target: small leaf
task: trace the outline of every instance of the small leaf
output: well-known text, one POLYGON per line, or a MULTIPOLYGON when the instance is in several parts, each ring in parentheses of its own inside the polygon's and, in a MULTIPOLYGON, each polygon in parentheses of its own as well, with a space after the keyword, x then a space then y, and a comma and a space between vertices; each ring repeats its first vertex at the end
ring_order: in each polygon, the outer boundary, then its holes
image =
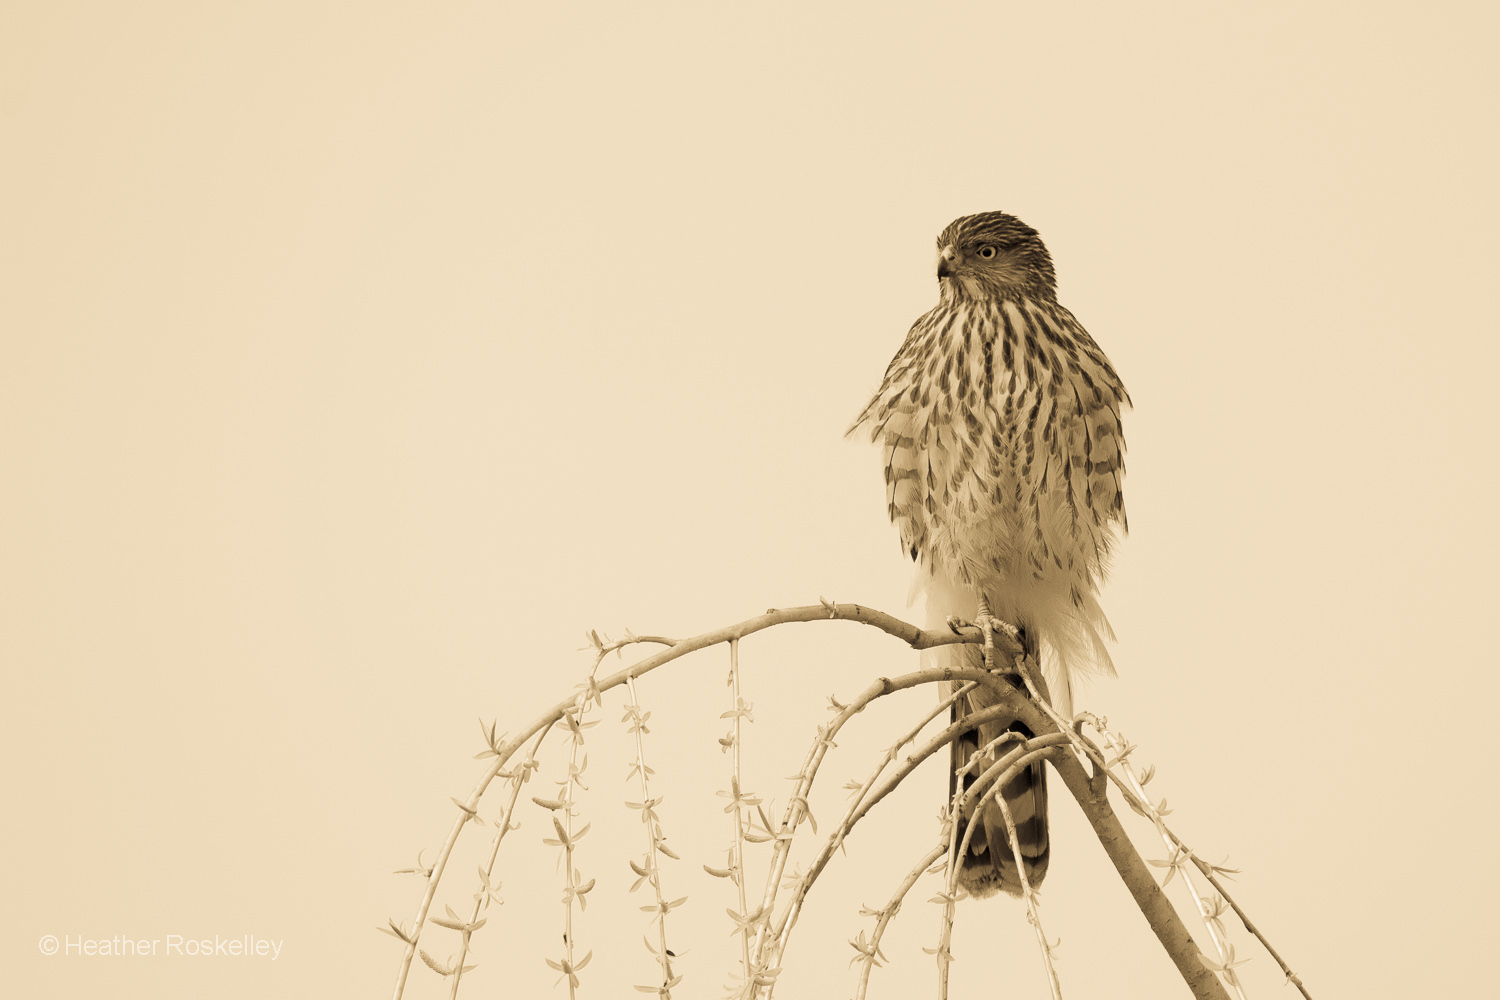
POLYGON ((409 945, 415 943, 413 938, 406 933, 402 927, 391 920, 388 927, 377 927, 378 930, 402 941, 409 945))

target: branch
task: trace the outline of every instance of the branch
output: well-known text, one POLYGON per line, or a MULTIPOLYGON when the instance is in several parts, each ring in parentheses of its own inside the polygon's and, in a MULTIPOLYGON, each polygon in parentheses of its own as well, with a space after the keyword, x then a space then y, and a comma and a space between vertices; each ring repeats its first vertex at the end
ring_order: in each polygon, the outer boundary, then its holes
MULTIPOLYGON (((786 609, 769 609, 766 613, 726 627, 673 643, 669 648, 590 685, 584 696, 592 697, 697 650, 783 624, 835 620, 850 621, 880 629, 919 650, 954 644, 982 644, 984 635, 977 627, 925 631, 888 614, 858 605, 825 603, 786 609)), ((428 878, 410 935, 402 937, 406 944, 393 993, 394 1000, 401 999, 439 883, 458 838, 476 810, 479 801, 490 784, 525 741, 579 706, 579 695, 559 703, 494 750, 494 760, 476 784, 451 827, 428 878)), ((609 652, 632 641, 660 642, 660 637, 641 637, 606 646, 609 652)))
POLYGON ((1229 1000, 1228 995, 1214 974, 1202 962, 1202 953, 1131 843, 1107 799, 1108 782, 1103 775, 1092 781, 1077 760, 1069 755, 1053 759, 1053 766, 1079 804, 1108 856, 1165 950, 1198 1000, 1229 1000))
MULTIPOLYGON (((941 731, 906 759, 901 766, 861 799, 849 810, 838 828, 833 831, 799 883, 791 901, 780 920, 775 922, 771 937, 777 962, 781 960, 804 901, 812 886, 853 827, 907 776, 935 752, 947 746, 960 735, 1000 716, 1014 714, 1013 707, 1003 702, 969 715, 941 731)), ((910 678, 941 671, 928 671, 895 679, 891 684, 902 683, 910 678)), ((1004 685, 1010 692, 1014 697, 1014 689, 1004 685)), ((933 676, 928 682, 942 680, 933 676)), ((762 961, 772 960, 768 955, 762 961)))

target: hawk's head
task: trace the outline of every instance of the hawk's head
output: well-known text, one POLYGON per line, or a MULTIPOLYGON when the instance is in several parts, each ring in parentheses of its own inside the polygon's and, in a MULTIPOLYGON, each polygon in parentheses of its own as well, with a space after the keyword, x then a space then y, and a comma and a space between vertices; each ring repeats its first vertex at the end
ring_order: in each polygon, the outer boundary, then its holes
POLYGON ((972 297, 1011 297, 1021 293, 1055 294, 1055 274, 1049 253, 1035 230, 1011 215, 996 211, 962 217, 951 223, 937 238, 938 260, 937 273, 944 296, 953 295, 972 297))

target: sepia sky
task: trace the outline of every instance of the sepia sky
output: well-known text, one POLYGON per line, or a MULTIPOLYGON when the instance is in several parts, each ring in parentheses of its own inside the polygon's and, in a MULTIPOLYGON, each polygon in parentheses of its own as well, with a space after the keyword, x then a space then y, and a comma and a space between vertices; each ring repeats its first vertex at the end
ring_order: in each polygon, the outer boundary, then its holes
MULTIPOLYGON (((808 4, 58 3, 0 10, 0 654, 6 993, 24 997, 389 996, 401 947, 375 927, 414 916, 422 884, 393 870, 431 859, 482 769, 479 718, 513 732, 571 692, 589 668, 584 631, 688 636, 822 596, 916 619, 873 447, 842 437, 913 320, 935 302, 933 236, 956 215, 1003 208, 1039 229, 1056 259, 1061 297, 1112 358, 1130 392, 1126 540, 1104 593, 1119 674, 1078 697, 1136 744, 1175 830, 1205 858, 1240 869, 1233 891, 1316 997, 1474 996, 1487 991, 1497 875, 1488 717, 1498 697, 1494 650, 1496 289, 1495 10, 1479 3, 808 4), (42 955, 42 937, 278 941, 271 957, 42 955)), ((683 996, 717 996, 735 966, 732 886, 701 871, 725 863, 725 653, 716 648, 640 681, 665 832, 683 860, 665 870, 683 996)), ((901 643, 848 623, 793 625, 743 641, 746 784, 780 809, 828 702, 916 665, 901 643)), ((1067 996, 1187 996, 1059 781, 1043 915, 1067 996)), ((931 765, 860 826, 813 895, 788 953, 777 1000, 853 995, 852 940, 933 840, 946 779, 931 765)), ((627 861, 643 851, 619 691, 593 717, 580 870, 599 884, 576 923, 585 998, 630 995, 654 973, 627 861)), ((556 996, 563 913, 549 818, 528 803, 498 863, 505 905, 490 911, 464 996, 556 996)), ((1048 996, 1023 907, 1004 898, 959 905, 952 996, 1048 996)), ((841 738, 811 803, 825 836, 883 748, 933 703, 927 690, 871 708, 841 738)), ((890 928, 870 997, 932 996, 939 910, 922 882, 890 928)), ((1229 921, 1250 997, 1294 997, 1265 951, 1229 921)), ((438 902, 466 906, 486 836, 470 827, 438 902)), ((553 795, 566 754, 554 743, 524 797, 553 795)), ((1148 826, 1120 808, 1146 858, 1164 857, 1148 826)), ((418 965, 408 996, 447 996, 440 979, 418 965)), ((444 960, 457 936, 429 926, 422 945, 444 960)))

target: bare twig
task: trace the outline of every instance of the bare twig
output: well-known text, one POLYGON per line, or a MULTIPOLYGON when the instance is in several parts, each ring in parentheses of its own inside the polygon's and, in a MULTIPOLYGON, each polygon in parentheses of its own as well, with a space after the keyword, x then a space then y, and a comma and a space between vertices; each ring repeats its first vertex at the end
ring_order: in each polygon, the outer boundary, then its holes
MULTIPOLYGON (((1006 824, 1010 848, 1016 864, 1030 921, 1036 929, 1054 1000, 1060 1000, 1060 991, 1050 946, 1046 942, 1036 904, 1036 897, 1027 877, 1012 816, 1001 794, 1003 787, 1025 768, 1038 761, 1053 758, 1068 741, 1067 734, 1051 733, 1027 740, 1012 731, 1007 731, 976 752, 963 770, 970 769, 995 747, 1003 742, 1021 740, 1021 745, 1011 750, 989 767, 965 790, 956 790, 951 814, 956 824, 956 816, 966 813, 978 818, 989 803, 997 802, 1006 824)), ((950 865, 947 884, 949 895, 956 896, 957 859, 966 857, 974 834, 980 825, 972 820, 968 825, 961 843, 957 844, 950 865)), ((991 852, 999 848, 990 845, 991 852)))
MULTIPOLYGON (((832 706, 839 714, 820 729, 796 778, 797 782, 780 827, 781 831, 795 832, 800 823, 810 815, 807 808, 807 796, 823 758, 833 745, 833 738, 846 722, 876 698, 892 692, 880 686, 888 681, 883 678, 873 684, 846 706, 834 701, 832 706)), ((953 644, 949 637, 968 643, 984 642, 984 634, 973 626, 925 632, 918 630, 911 638, 905 630, 888 627, 890 623, 870 619, 869 623, 907 640, 914 648, 921 649, 953 644)), ((769 868, 760 912, 769 914, 772 909, 791 846, 791 837, 778 837, 769 868)), ((755 948, 757 962, 761 962, 768 940, 763 930, 757 937, 755 948)), ((846 605, 824 604, 825 614, 841 614, 846 605)), ((1007 639, 1007 654, 1019 653, 1020 647, 1011 639, 1007 639)), ((804 885, 792 907, 798 907, 805 892, 804 885)), ((778 934, 784 933, 791 924, 784 919, 778 934)), ((1005 692, 1007 703, 1015 700, 1011 689, 1005 692)), ((950 700, 934 711, 927 721, 935 717, 950 700)))
POLYGON ((731 849, 731 868, 734 874, 733 880, 737 888, 739 909, 736 916, 742 955, 742 974, 746 982, 752 978, 751 946, 751 916, 746 903, 745 838, 744 811, 746 798, 741 785, 741 721, 746 709, 741 695, 737 637, 729 640, 730 660, 729 686, 731 690, 731 710, 724 715, 732 718, 732 730, 729 737, 732 760, 730 791, 719 793, 730 797, 730 806, 725 809, 733 813, 734 840, 731 849))
POLYGON ((1165 825, 1166 803, 1164 799, 1159 807, 1147 796, 1144 785, 1128 758, 1134 747, 1103 725, 1101 720, 1093 720, 1112 755, 1111 769, 1119 774, 1139 799, 1138 811, 1151 821, 1159 838, 1169 853, 1169 860, 1165 863, 1181 875, 1183 882, 1218 956, 1218 969, 1235 992, 1239 1000, 1247 1000, 1245 991, 1234 969, 1236 964, 1232 946, 1223 934, 1221 925, 1194 883, 1185 860, 1192 853, 1174 848, 1174 839, 1165 825))
POLYGON ((843 709, 838 718, 821 728, 815 746, 812 764, 805 768, 798 788, 804 797, 816 775, 817 767, 838 729, 873 700, 917 685, 961 679, 972 680, 993 688, 1000 700, 999 704, 955 723, 933 738, 867 795, 831 835, 798 884, 791 901, 769 936, 767 943, 774 942, 774 952, 760 956, 761 965, 780 960, 807 894, 834 852, 852 827, 908 774, 936 750, 950 743, 958 735, 1008 711, 1014 712, 1014 702, 1020 700, 1014 689, 985 672, 974 668, 941 667, 924 670, 894 678, 880 678, 843 709))
POLYGON ((949 846, 946 838, 936 845, 910 870, 882 909, 874 913, 878 919, 868 944, 864 945, 862 933, 858 942, 851 942, 864 957, 855 1000, 864 1000, 867 992, 871 969, 877 964, 880 957, 879 946, 886 929, 899 910, 905 898, 922 874, 941 857, 949 846))
MULTIPOLYGON (((1193 862, 1238 916, 1246 930, 1256 937, 1282 970, 1288 982, 1294 985, 1306 1000, 1311 1000, 1311 996, 1298 976, 1289 967, 1276 950, 1258 929, 1234 900, 1222 883, 1216 876, 1212 866, 1189 852, 1193 862)), ((1182 845, 1173 834, 1173 841, 1182 845)))
POLYGON ((572 1000, 580 983, 577 973, 590 963, 592 950, 581 961, 575 958, 575 937, 573 925, 573 905, 576 900, 581 908, 586 907, 586 895, 596 883, 592 878, 586 885, 579 882, 579 873, 573 861, 578 841, 589 832, 590 823, 575 832, 574 823, 575 788, 582 788, 581 779, 587 767, 587 754, 580 764, 579 755, 584 743, 583 730, 594 724, 582 722, 591 698, 587 691, 578 698, 576 716, 570 713, 563 717, 568 726, 571 745, 567 776, 560 783, 563 787, 561 811, 564 818, 559 822, 554 812, 553 821, 557 839, 544 839, 542 843, 561 847, 565 879, 563 902, 565 920, 564 933, 565 957, 558 963, 547 958, 546 963, 564 974, 572 1000))
POLYGON ((646 724, 651 714, 641 709, 633 677, 626 681, 631 701, 622 720, 630 722, 630 733, 635 737, 636 757, 632 772, 639 776, 642 802, 626 805, 640 808, 648 842, 644 868, 637 868, 632 861, 632 869, 640 876, 632 890, 648 880, 654 892, 654 906, 641 908, 652 912, 658 935, 658 945, 653 954, 661 968, 662 980, 656 994, 663 1000, 670 1000, 672 990, 682 979, 674 974, 671 963, 672 955, 667 942, 667 917, 671 910, 685 902, 687 897, 671 901, 666 900, 661 881, 660 852, 665 843, 656 808, 662 800, 650 796, 649 777, 653 770, 645 763, 644 735, 650 731, 646 724))
POLYGON ((1056 969, 1051 944, 1047 941, 1037 904, 1036 892, 1029 882, 1020 848, 1018 834, 1011 811, 1003 796, 996 794, 1011 778, 1012 773, 1018 773, 1023 766, 1028 766, 1033 759, 1051 758, 1061 751, 1040 751, 1023 757, 998 777, 990 793, 998 804, 1005 823, 1009 844, 1022 886, 1022 894, 1028 910, 1028 918, 1035 930, 1044 966, 1048 974, 1049 984, 1053 1000, 1062 1000, 1061 986, 1056 969))
POLYGON ((480 870, 481 889, 475 895, 472 911, 463 929, 461 945, 450 987, 449 1000, 455 1000, 465 968, 464 964, 469 952, 472 933, 481 926, 480 913, 488 908, 492 899, 496 899, 496 886, 491 883, 501 842, 513 828, 512 818, 523 786, 535 765, 537 750, 551 728, 550 726, 537 735, 527 756, 527 761, 510 779, 511 795, 500 819, 496 821, 497 832, 493 840, 489 859, 485 867, 480 870))

